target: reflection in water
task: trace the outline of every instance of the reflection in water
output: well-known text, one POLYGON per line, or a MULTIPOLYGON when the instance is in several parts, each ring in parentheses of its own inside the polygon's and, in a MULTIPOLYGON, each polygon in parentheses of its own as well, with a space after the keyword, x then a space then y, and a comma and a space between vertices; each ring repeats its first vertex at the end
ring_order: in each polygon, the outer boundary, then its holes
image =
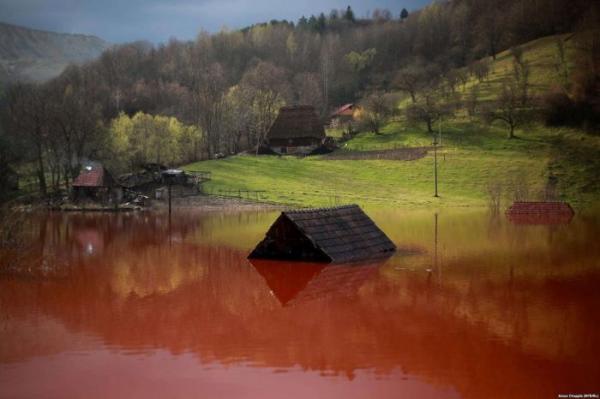
POLYGON ((600 392, 600 337, 596 327, 600 321, 599 267, 600 251, 593 242, 600 232, 597 219, 577 218, 569 226, 519 226, 477 214, 407 215, 390 213, 374 215, 375 220, 400 248, 423 248, 410 253, 402 252, 382 264, 343 266, 245 260, 247 252, 277 215, 271 214, 200 215, 174 214, 170 224, 166 215, 40 215, 29 222, 31 248, 16 266, 8 254, 2 254, 0 282, 0 397, 343 397, 519 398, 556 397, 559 392, 600 392))
POLYGON ((259 274, 264 278, 271 291, 283 305, 295 304, 328 297, 341 296, 352 297, 358 290, 368 279, 372 275, 377 272, 378 267, 386 262, 374 264, 331 264, 265 260, 255 259, 250 261, 259 274))

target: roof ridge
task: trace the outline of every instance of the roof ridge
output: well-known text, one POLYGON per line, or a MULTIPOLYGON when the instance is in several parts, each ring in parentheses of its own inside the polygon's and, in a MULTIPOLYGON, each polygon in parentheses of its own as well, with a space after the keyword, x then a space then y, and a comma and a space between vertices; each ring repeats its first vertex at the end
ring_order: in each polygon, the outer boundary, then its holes
POLYGON ((283 211, 284 214, 295 213, 304 213, 317 212, 335 210, 355 208, 361 209, 360 208, 357 204, 345 204, 347 205, 342 205, 330 207, 312 208, 306 208, 287 210, 283 211))

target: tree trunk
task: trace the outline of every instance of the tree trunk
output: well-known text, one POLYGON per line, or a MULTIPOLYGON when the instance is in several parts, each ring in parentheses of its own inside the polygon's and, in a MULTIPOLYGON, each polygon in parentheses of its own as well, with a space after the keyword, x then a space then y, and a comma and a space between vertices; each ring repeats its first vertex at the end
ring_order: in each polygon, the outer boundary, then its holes
POLYGON ((411 97, 413 105, 414 104, 416 103, 416 97, 414 92, 410 92, 411 97))
POLYGON ((45 170, 43 160, 42 148, 40 142, 37 145, 37 151, 38 175, 39 191, 42 196, 46 196, 47 192, 47 188, 45 174, 45 170))
POLYGON ((432 122, 429 118, 427 121, 427 125, 428 131, 429 133, 433 133, 432 124, 432 122))
POLYGON ((508 138, 511 139, 515 138, 514 131, 514 127, 511 123, 510 128, 508 138))

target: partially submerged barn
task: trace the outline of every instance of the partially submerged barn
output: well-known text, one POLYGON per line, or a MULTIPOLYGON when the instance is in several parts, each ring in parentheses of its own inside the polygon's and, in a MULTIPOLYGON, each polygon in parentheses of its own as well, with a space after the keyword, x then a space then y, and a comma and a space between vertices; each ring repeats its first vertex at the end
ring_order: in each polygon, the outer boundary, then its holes
POLYGON ((393 243, 357 205, 348 205, 339 207, 301 210, 284 211, 269 229, 264 240, 259 243, 249 256, 250 259, 274 259, 297 260, 320 262, 353 262, 390 256, 397 249, 393 243))
POLYGON ((326 136, 323 125, 316 112, 314 106, 292 106, 281 108, 277 117, 267 134, 266 143, 269 149, 279 154, 308 154, 321 145, 326 136))
POLYGON ((100 164, 96 163, 85 166, 72 184, 73 194, 74 201, 88 199, 103 202, 107 202, 120 203, 122 196, 122 188, 115 180, 109 172, 100 164))

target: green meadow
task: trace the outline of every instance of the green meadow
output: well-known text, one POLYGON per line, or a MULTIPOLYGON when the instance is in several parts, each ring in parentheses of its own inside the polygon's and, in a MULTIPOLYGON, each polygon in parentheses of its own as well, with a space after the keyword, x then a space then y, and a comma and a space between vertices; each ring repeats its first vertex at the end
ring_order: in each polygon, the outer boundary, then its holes
MULTIPOLYGON (((542 199, 550 176, 556 181, 559 198, 568 201, 580 209, 594 205, 600 194, 600 137, 569 128, 549 128, 535 121, 516 130, 517 139, 507 140, 507 129, 501 124, 488 125, 478 120, 470 120, 462 111, 455 118, 442 123, 441 145, 438 151, 439 197, 434 198, 434 156, 432 150, 423 158, 412 161, 380 160, 328 160, 326 156, 309 157, 240 155, 218 160, 204 161, 184 166, 189 170, 212 171, 212 180, 205 184, 205 192, 212 194, 239 195, 263 201, 300 206, 331 206, 350 203, 356 203, 367 208, 410 208, 485 207, 489 200, 489 187, 501 187, 502 209, 509 205, 518 190, 530 200, 542 199)), ((424 126, 410 126, 400 117, 384 126, 380 134, 362 133, 342 144, 342 151, 363 151, 430 146, 433 138, 424 126)), ((523 46, 525 59, 531 63, 532 93, 541 93, 552 85, 553 77, 552 61, 555 53, 555 37, 548 37, 531 42, 523 46)), ((480 85, 480 92, 484 100, 492 100, 500 88, 502 76, 510 72, 511 62, 509 52, 502 52, 491 65, 490 75, 484 83, 472 79, 458 90, 468 91, 473 85, 480 85)), ((401 109, 409 99, 405 99, 399 105, 401 109)), ((330 134, 338 137, 340 132, 334 131, 330 134)))

